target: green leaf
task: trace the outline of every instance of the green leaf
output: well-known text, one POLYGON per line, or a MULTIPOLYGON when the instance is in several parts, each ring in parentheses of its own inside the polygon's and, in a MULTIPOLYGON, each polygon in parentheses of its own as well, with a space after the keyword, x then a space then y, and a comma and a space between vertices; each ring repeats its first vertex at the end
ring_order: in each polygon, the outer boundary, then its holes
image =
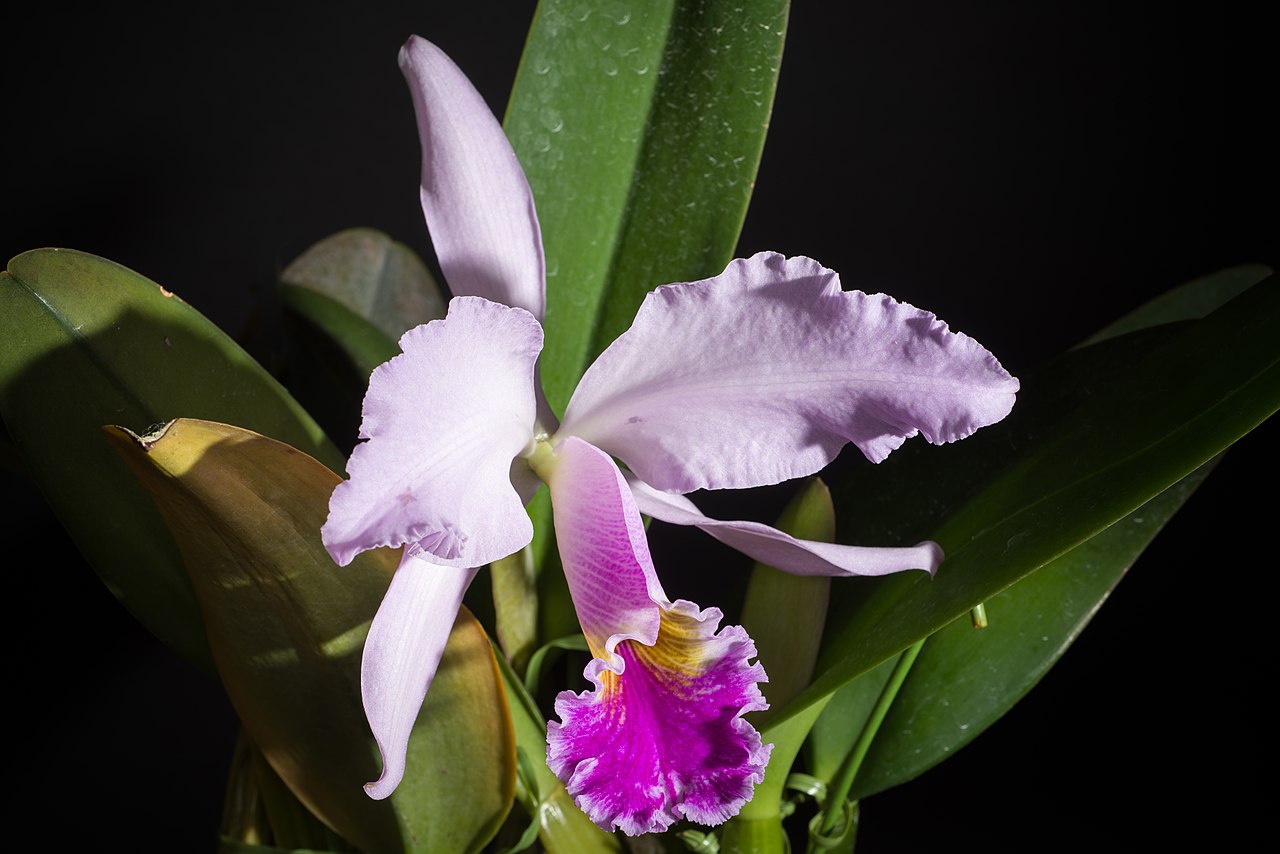
POLYGON ((249 734, 284 782, 319 818, 364 851, 476 851, 492 837, 509 810, 514 793, 515 747, 501 678, 486 635, 468 611, 459 612, 447 649, 410 739, 407 776, 390 799, 374 802, 361 788, 380 771, 360 700, 360 653, 366 633, 396 566, 397 554, 386 549, 362 554, 349 567, 337 568, 324 550, 319 534, 338 475, 287 445, 229 425, 182 419, 141 440, 113 427, 107 435, 154 499, 178 541, 192 579, 219 674, 249 734))
MULTIPOLYGON (((367 385, 368 377, 377 366, 391 359, 400 352, 396 339, 387 337, 381 330, 337 301, 320 292, 305 288, 281 286, 281 297, 284 305, 327 339, 332 344, 336 344, 343 356, 347 359, 361 386, 367 385)), ((304 338, 304 358, 310 360, 316 358, 309 351, 304 338)))
POLYGON ((396 342, 409 329, 445 315, 446 302, 440 288, 415 252, 380 231, 367 228, 352 228, 333 235, 311 246, 282 272, 280 293, 286 306, 319 328, 343 349, 361 375, 367 378, 374 368, 400 352, 396 342))
MULTIPOLYGON (((904 576, 875 580, 847 593, 833 612, 849 615, 829 628, 817 681, 779 717, 794 715, 917 640, 936 631, 970 609, 1129 514, 1217 454, 1274 412, 1280 403, 1280 287, 1274 275, 1201 321, 1128 336, 1068 354, 1054 369, 1026 383, 1020 403, 1000 429, 988 429, 951 451, 944 463, 937 454, 915 454, 916 477, 942 472, 982 487, 959 487, 969 492, 933 534, 949 557, 935 580, 904 576), (986 470, 1000 458, 1011 461, 1003 471, 984 484, 986 470)), ((901 477, 913 462, 850 482, 848 490, 879 498, 883 478, 900 477, 899 487, 930 495, 919 480, 901 477)), ((931 523, 929 507, 917 497, 918 512, 904 515, 890 535, 894 540, 915 537, 931 523)), ((885 501, 888 506, 908 507, 900 494, 885 501)), ((856 508, 841 507, 857 518, 856 508)))
MULTIPOLYGON (((756 644, 759 658, 771 678, 765 690, 772 709, 751 714, 751 723, 762 728, 769 721, 773 711, 796 697, 810 681, 818 652, 829 600, 830 578, 793 576, 758 562, 753 569, 742 610, 742 623, 756 644)), ((824 703, 817 703, 782 726, 770 730, 767 740, 774 745, 765 776, 739 814, 726 822, 721 835, 722 850, 770 854, 786 850, 787 840, 782 825, 782 801, 791 767, 824 703)), ((832 542, 835 532, 835 511, 827 485, 820 478, 812 478, 791 500, 776 523, 779 529, 801 539, 832 542)))
POLYGON ((1262 281, 1272 274, 1272 269, 1259 263, 1228 268, 1185 283, 1162 294, 1105 327, 1081 344, 1084 346, 1134 331, 1162 324, 1202 318, 1246 290, 1262 281))
POLYGON ((541 681, 542 672, 549 656, 556 652, 565 651, 589 652, 589 647, 584 636, 580 632, 550 641, 539 648, 532 654, 523 684, 531 695, 536 694, 541 681))
POLYGON ((340 471, 345 460, 306 413, 250 356, 184 301, 147 279, 110 261, 71 250, 43 249, 16 256, 0 280, 0 413, 28 470, 84 555, 111 590, 154 634, 188 658, 211 666, 197 607, 176 548, 153 504, 120 460, 102 440, 100 426, 114 422, 138 431, 179 416, 204 417, 235 423, 289 443, 340 471))
MULTIPOLYGON (((891 787, 932 767, 987 728, 1025 695, 1066 650, 1152 538, 1207 474, 1211 463, 1188 476, 1121 521, 1000 593, 993 602, 997 619, 987 630, 975 631, 964 616, 929 638, 892 708, 877 740, 872 744, 853 789, 856 798, 891 787)), ((1181 285, 1093 335, 1088 342, 1096 343, 1153 326, 1203 317, 1267 274, 1267 268, 1251 266, 1231 269, 1181 285)), ((809 767, 820 777, 829 780, 853 745, 892 668, 892 659, 843 687, 833 697, 815 726, 808 747, 809 767)), ((1056 415, 1055 408, 1040 407, 1021 417, 1040 432, 1056 415)), ((947 478, 933 475, 933 499, 948 502, 947 478)), ((893 502, 878 501, 878 512, 891 513, 906 509, 893 502)), ((972 477, 972 468, 959 477, 972 477)), ((1130 339, 1140 344, 1150 338, 1130 339)))
MULTIPOLYGON (((547 284, 546 341, 540 362, 542 383, 552 408, 561 413, 586 366, 630 323, 645 294, 662 284, 696 280, 720 273, 731 260, 754 183, 772 107, 787 21, 788 0, 625 0, 595 5, 569 0, 542 0, 534 17, 503 125, 527 176, 535 198, 546 254, 547 284)), ((544 638, 574 632, 565 589, 546 568, 551 535, 550 502, 537 497, 529 508, 538 535, 533 544, 534 565, 546 581, 540 590, 544 638)))
POLYGON ((533 189, 546 250, 548 297, 542 378, 550 403, 561 412, 581 373, 600 350, 629 325, 645 293, 662 284, 717 275, 732 257, 761 155, 780 65, 788 5, 786 0, 646 0, 593 5, 570 0, 542 0, 535 16, 506 113, 505 128, 533 189))
MULTIPOLYGON (((767 695, 771 706, 782 707, 796 697, 809 683, 818 654, 827 612, 831 579, 824 576, 796 576, 758 562, 754 566, 748 584, 740 620, 757 646, 759 660, 770 676, 767 695)), ((803 485, 783 511, 776 524, 778 529, 799 539, 830 542, 835 538, 835 511, 827 485, 816 476, 803 485)), ((771 710, 752 714, 757 723, 766 721, 772 716, 771 710)))
MULTIPOLYGON (((987 603, 992 622, 986 629, 975 630, 966 614, 929 638, 869 751, 851 794, 857 799, 905 782, 945 759, 999 719, 1048 672, 1084 628, 1139 555, 1212 469, 1211 461, 1123 519, 995 596, 987 603)), ((882 680, 863 678, 855 680, 835 695, 810 735, 814 774, 828 779, 859 731, 882 680)))
POLYGON ((494 613, 495 632, 502 652, 518 671, 523 671, 534 652, 537 640, 537 589, 531 549, 526 547, 508 556, 490 563, 490 575, 494 613))

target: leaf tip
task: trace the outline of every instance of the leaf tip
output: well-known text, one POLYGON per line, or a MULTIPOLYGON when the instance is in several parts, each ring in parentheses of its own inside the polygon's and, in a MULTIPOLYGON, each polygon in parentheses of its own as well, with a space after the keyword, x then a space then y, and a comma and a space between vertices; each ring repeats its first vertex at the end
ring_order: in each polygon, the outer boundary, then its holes
POLYGON ((141 448, 144 453, 149 452, 154 445, 160 441, 174 424, 175 419, 154 425, 141 435, 119 425, 105 425, 101 428, 111 442, 116 445, 118 449, 128 450, 135 447, 141 448))

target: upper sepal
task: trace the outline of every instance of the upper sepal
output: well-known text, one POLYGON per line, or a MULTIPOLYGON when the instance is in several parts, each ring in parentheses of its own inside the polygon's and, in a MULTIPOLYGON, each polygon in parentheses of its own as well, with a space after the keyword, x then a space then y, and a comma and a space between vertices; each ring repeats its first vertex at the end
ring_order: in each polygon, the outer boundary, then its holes
POLYGON ((525 309, 541 321, 545 305, 545 266, 541 235, 532 193, 514 152, 499 123, 469 80, 441 49, 415 35, 402 47, 398 61, 411 90, 422 147, 421 203, 441 269, 453 294, 477 296, 525 309))

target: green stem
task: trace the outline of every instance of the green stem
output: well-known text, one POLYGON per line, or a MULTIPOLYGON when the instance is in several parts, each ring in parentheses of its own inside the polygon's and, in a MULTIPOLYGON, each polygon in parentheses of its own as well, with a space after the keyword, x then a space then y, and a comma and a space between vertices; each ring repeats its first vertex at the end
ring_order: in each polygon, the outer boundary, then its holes
POLYGON ((972 624, 975 629, 982 629, 988 627, 988 621, 985 609, 984 603, 980 603, 971 609, 971 618, 972 624))
POLYGON ((821 830, 824 835, 831 833, 842 814, 841 806, 847 798, 860 767, 882 723, 921 650, 926 639, 921 639, 901 654, 870 715, 856 743, 839 770, 833 783, 825 807, 821 830))
POLYGON ((724 826, 719 842, 721 854, 787 854, 789 850, 781 816, 776 814, 767 818, 752 820, 735 819, 724 826))

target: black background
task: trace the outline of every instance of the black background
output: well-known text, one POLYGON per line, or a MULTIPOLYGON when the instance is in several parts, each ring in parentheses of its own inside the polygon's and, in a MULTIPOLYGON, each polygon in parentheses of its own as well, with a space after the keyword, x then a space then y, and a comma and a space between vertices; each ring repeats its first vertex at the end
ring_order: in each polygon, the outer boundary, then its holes
MULTIPOLYGON (((774 117, 739 256, 763 249, 810 255, 840 272, 847 287, 884 291, 934 312, 985 344, 1019 375, 1169 286, 1238 262, 1277 263, 1273 141, 1262 122, 1274 109, 1274 78, 1264 73, 1265 20, 1229 3, 1170 5, 1123 2, 800 4, 793 11, 774 117)), ((130 7, 123 4, 7 11, 3 47, 4 145, 0 240, 5 258, 45 244, 78 248, 114 259, 171 288, 229 331, 240 330, 281 267, 316 239, 350 225, 377 226, 430 256, 417 199, 418 146, 409 99, 395 63, 397 47, 414 31, 441 44, 502 113, 533 4, 479 0, 449 6, 425 3, 130 7)), ((1269 652, 1271 550, 1271 424, 1243 441, 1138 564, 1065 659, 1026 700, 972 746, 921 779, 865 803, 860 851, 1120 849, 1199 841, 1226 848, 1265 827, 1263 792, 1253 780, 1273 742, 1260 691, 1275 676, 1269 652)), ((37 839, 127 839, 141 850, 211 850, 235 719, 218 687, 151 639, 103 589, 30 489, 5 476, 12 612, 8 778, 22 788, 17 813, 37 839)), ((676 553, 683 541, 656 534, 655 553, 676 553)))

